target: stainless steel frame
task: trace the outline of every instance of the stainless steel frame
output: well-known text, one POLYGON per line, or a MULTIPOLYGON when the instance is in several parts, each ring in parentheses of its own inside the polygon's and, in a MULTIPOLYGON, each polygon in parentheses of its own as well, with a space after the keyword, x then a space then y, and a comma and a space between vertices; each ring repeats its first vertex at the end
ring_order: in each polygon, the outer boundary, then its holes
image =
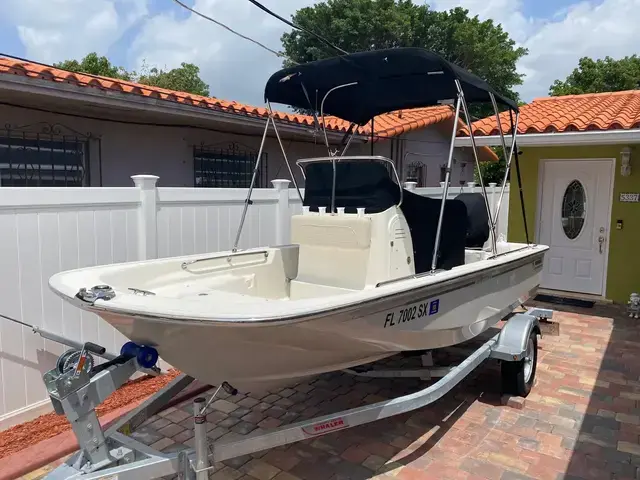
POLYGON ((194 417, 195 448, 172 454, 161 453, 123 434, 128 433, 165 404, 192 381, 191 377, 181 375, 104 433, 96 419, 89 430, 83 427, 86 419, 95 415, 95 408, 116 388, 123 384, 139 365, 135 359, 113 366, 90 378, 85 378, 70 392, 61 399, 52 392, 52 401, 62 404, 64 412, 71 421, 78 419, 78 428, 74 428, 81 450, 44 478, 51 480, 73 479, 92 480, 116 477, 120 480, 133 480, 150 479, 175 474, 186 479, 205 480, 218 462, 331 433, 415 410, 435 402, 447 393, 485 360, 492 358, 508 361, 520 361, 526 353, 526 341, 533 332, 540 334, 539 319, 553 317, 551 310, 531 309, 525 313, 514 315, 498 333, 473 352, 461 364, 445 369, 435 369, 429 374, 425 369, 418 372, 379 372, 384 376, 443 376, 439 381, 415 393, 287 425, 270 431, 253 434, 238 440, 209 443, 206 434, 204 398, 196 398, 193 404, 194 417), (79 394, 86 395, 88 401, 81 405, 76 401, 79 394), (101 448, 94 450, 94 437, 103 439, 96 444, 101 448))
POLYGON ((331 156, 330 148, 327 136, 326 129, 326 125, 324 115, 324 104, 329 95, 335 91, 346 87, 358 85, 358 82, 350 82, 350 83, 339 85, 331 89, 326 93, 321 102, 320 111, 322 123, 323 131, 325 142, 328 152, 331 156))
POLYGON ((447 166, 445 174, 445 179, 441 204, 440 214, 439 216, 432 260, 431 272, 435 273, 437 265, 437 260, 440 243, 442 225, 445 207, 447 199, 450 180, 451 168, 455 145, 455 141, 458 124, 462 98, 459 93, 456 104, 454 117, 452 139, 451 137, 447 166))
MULTIPOLYGON (((473 131, 471 117, 468 108, 463 90, 459 81, 457 79, 455 82, 462 105, 472 145, 472 150, 477 168, 479 173, 479 178, 487 212, 489 219, 492 250, 493 255, 495 255, 497 251, 496 240, 496 231, 487 194, 482 175, 480 173, 480 163, 474 136, 473 131)), ((455 142, 455 132, 453 140, 455 142)))
MULTIPOLYGON (((251 203, 251 196, 255 185, 257 174, 259 168, 269 126, 270 122, 272 124, 291 179, 296 189, 301 202, 303 202, 302 195, 290 165, 279 133, 273 116, 273 112, 269 100, 267 100, 268 119, 266 123, 253 172, 248 194, 245 202, 235 240, 232 249, 232 253, 237 251, 248 208, 251 203)), ((357 85, 357 81, 341 85, 333 88, 326 93, 321 103, 321 113, 323 133, 325 142, 329 155, 334 156, 330 150, 326 129, 324 114, 324 104, 326 99, 332 92, 341 88, 357 85)), ((334 162, 333 168, 334 172, 333 179, 333 190, 331 212, 335 212, 335 205, 334 205, 336 174, 334 162)), ((341 155, 344 155, 352 140, 355 134, 355 131, 351 136, 341 155)), ((317 124, 317 117, 314 111, 314 118, 317 124)), ((303 89, 308 98, 308 96, 303 84, 303 89)))
MULTIPOLYGON (((358 81, 349 83, 337 86, 331 89, 326 93, 321 102, 321 110, 320 110, 323 127, 323 131, 325 142, 327 148, 328 154, 333 158, 337 152, 332 153, 329 145, 326 130, 326 126, 324 114, 324 105, 325 101, 331 93, 339 89, 351 86, 357 85, 358 81)), ((332 192, 330 210, 331 214, 336 212, 335 203, 336 175, 336 171, 335 158, 332 162, 333 173, 332 182, 332 192)), ((352 135, 349 141, 350 142, 354 135, 352 135)))
MULTIPOLYGON (((256 160, 248 193, 245 202, 240 222, 232 250, 232 252, 236 252, 240 240, 241 234, 245 220, 252 193, 254 188, 257 175, 265 143, 270 122, 266 121, 265 127, 256 160)), ((270 112, 268 117, 271 117, 270 112)))
POLYGON ((508 177, 513 156, 515 150, 516 140, 520 114, 516 113, 515 125, 513 125, 512 138, 511 144, 509 152, 507 151, 504 134, 502 128, 497 103, 493 93, 489 93, 494 110, 496 118, 497 125, 501 139, 501 142, 503 150, 503 154, 505 161, 505 172, 501 186, 501 190, 493 220, 494 225, 497 224, 498 219, 506 186, 506 182, 508 177))
POLYGON ((344 156, 346 152, 350 146, 352 141, 356 134, 355 130, 354 132, 353 131, 349 136, 349 138, 344 148, 340 154, 340 157, 344 156))
POLYGON ((267 107, 269 114, 269 118, 274 128, 275 133, 280 147, 283 155, 284 160, 290 175, 291 180, 296 190, 301 202, 303 201, 299 186, 298 185, 292 170, 289 162, 287 156, 284 146, 277 128, 275 122, 270 102, 267 102, 267 107))
MULTIPOLYGON (((470 115, 464 93, 460 83, 456 78, 455 82, 457 93, 452 135, 447 162, 441 207, 437 227, 434 248, 431 265, 431 273, 435 273, 437 268, 437 262, 441 239, 443 219, 450 183, 456 136, 461 110, 464 114, 470 137, 476 167, 480 172, 480 164, 470 115)), ((333 169, 332 188, 330 213, 336 213, 335 197, 336 181, 336 162, 342 159, 357 160, 378 160, 390 163, 401 192, 401 199, 398 207, 402 202, 402 184, 395 165, 391 160, 381 156, 348 156, 344 155, 355 135, 355 131, 351 134, 347 143, 338 157, 337 152, 332 152, 329 145, 324 114, 324 104, 329 95, 336 90, 359 84, 357 82, 351 82, 331 88, 324 96, 321 102, 320 109, 324 141, 330 156, 318 158, 297 160, 297 164, 301 169, 303 177, 306 178, 302 164, 317 161, 331 161, 333 169)), ((495 257, 497 253, 497 240, 496 225, 506 185, 506 180, 516 144, 515 144, 519 114, 516 117, 516 126, 513 132, 513 138, 508 156, 504 136, 500 127, 500 134, 507 167, 495 213, 492 214, 484 181, 481 174, 479 175, 480 185, 490 223, 491 253, 495 257)), ((296 182, 273 117, 271 106, 267 99, 267 105, 269 116, 260 147, 249 190, 244 207, 232 252, 236 252, 253 190, 269 124, 273 125, 277 138, 294 185, 302 203, 303 198, 296 182)), ((490 93, 490 98, 499 123, 499 114, 494 94, 490 93)), ((306 90, 303 85, 304 94, 308 97, 306 90)), ((314 112, 314 118, 317 123, 317 117, 314 112)))

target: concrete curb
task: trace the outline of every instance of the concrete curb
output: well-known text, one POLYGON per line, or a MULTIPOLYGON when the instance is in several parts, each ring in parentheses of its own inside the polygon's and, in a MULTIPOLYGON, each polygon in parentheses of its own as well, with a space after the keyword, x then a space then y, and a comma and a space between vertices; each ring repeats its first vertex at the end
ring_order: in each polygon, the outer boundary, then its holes
MULTIPOLYGON (((75 452, 79 447, 73 431, 69 430, 0 459, 0 480, 14 480, 75 452)), ((108 413, 100 418, 101 425, 106 429, 120 417, 143 403, 147 397, 108 413)), ((183 402, 188 399, 201 394, 210 389, 210 386, 194 382, 195 386, 178 395, 164 406, 163 410, 183 402)))

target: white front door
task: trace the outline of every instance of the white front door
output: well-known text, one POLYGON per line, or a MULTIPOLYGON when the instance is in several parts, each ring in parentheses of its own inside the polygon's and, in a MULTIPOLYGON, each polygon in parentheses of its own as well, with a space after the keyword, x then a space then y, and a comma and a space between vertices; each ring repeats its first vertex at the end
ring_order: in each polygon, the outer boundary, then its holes
POLYGON ((538 224, 538 243, 549 246, 542 275, 541 287, 552 289, 600 295, 604 295, 604 281, 609 237, 613 160, 548 160, 541 162, 540 214, 538 224))

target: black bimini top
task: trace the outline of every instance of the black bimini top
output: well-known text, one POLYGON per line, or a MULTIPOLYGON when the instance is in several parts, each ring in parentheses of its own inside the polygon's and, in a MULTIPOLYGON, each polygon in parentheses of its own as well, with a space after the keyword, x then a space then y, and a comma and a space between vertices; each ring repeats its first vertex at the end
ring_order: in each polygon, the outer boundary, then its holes
POLYGON ((324 113, 361 125, 365 124, 377 115, 397 110, 437 105, 443 102, 457 99, 456 78, 460 83, 468 103, 490 102, 490 93, 494 94, 496 102, 518 112, 518 103, 497 93, 484 80, 435 54, 420 48, 396 48, 356 53, 312 62, 280 70, 271 76, 265 87, 265 101, 284 104, 299 108, 320 110, 322 100, 330 90, 341 85, 356 82, 358 84, 334 90, 327 98, 324 105, 324 113))

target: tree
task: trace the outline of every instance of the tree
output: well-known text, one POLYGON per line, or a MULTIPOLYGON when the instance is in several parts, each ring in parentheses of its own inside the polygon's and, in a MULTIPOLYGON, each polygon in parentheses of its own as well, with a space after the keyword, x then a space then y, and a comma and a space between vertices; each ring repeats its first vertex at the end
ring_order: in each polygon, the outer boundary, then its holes
POLYGON ((155 67, 150 69, 147 73, 140 76, 137 81, 143 84, 173 90, 191 93, 204 96, 209 96, 209 87, 199 76, 199 67, 193 64, 183 62, 179 68, 175 68, 168 71, 159 70, 155 67))
POLYGON ((119 66, 115 66, 104 56, 99 57, 95 52, 89 54, 79 61, 75 60, 67 60, 54 64, 55 67, 77 73, 84 73, 125 80, 162 88, 205 96, 209 96, 209 87, 199 76, 199 67, 193 64, 183 62, 180 67, 167 71, 154 67, 149 69, 146 65, 142 65, 144 73, 138 74, 134 71, 128 71, 119 66))
MULTIPOLYGON (((522 83, 522 75, 516 71, 516 62, 528 52, 523 47, 517 47, 500 25, 495 25, 492 20, 480 21, 477 16, 470 17, 467 10, 459 7, 448 11, 433 11, 427 4, 419 5, 410 0, 329 0, 298 10, 293 16, 293 21, 308 30, 319 33, 339 47, 349 52, 381 49, 405 46, 426 48, 473 72, 485 80, 500 93, 517 100, 518 96, 511 88, 522 83)), ((336 51, 313 36, 297 30, 282 35, 283 50, 289 58, 299 64, 336 55, 336 51)), ((475 110, 475 114, 482 115, 493 111, 489 109, 475 110)), ((285 66, 292 64, 285 60, 285 66)))
MULTIPOLYGON (((498 157, 498 161, 488 161, 480 163, 480 171, 479 173, 477 168, 474 168, 474 181, 479 184, 480 183, 479 176, 480 172, 482 176, 482 179, 485 185, 494 182, 499 185, 502 185, 506 169, 506 163, 505 161, 502 147, 493 147, 493 151, 498 157)), ((507 176, 507 181, 509 181, 509 176, 507 176)))
POLYGON ((587 57, 580 58, 578 67, 563 81, 556 80, 550 88, 549 93, 553 96, 631 90, 640 88, 640 57, 633 55, 616 60, 608 56, 603 59, 594 60, 587 57))
POLYGON ((67 60, 58 63, 54 63, 54 67, 69 71, 76 73, 84 73, 131 81, 132 77, 131 73, 126 71, 123 67, 112 65, 110 61, 104 56, 99 57, 95 51, 87 55, 79 62, 76 60, 67 60))

